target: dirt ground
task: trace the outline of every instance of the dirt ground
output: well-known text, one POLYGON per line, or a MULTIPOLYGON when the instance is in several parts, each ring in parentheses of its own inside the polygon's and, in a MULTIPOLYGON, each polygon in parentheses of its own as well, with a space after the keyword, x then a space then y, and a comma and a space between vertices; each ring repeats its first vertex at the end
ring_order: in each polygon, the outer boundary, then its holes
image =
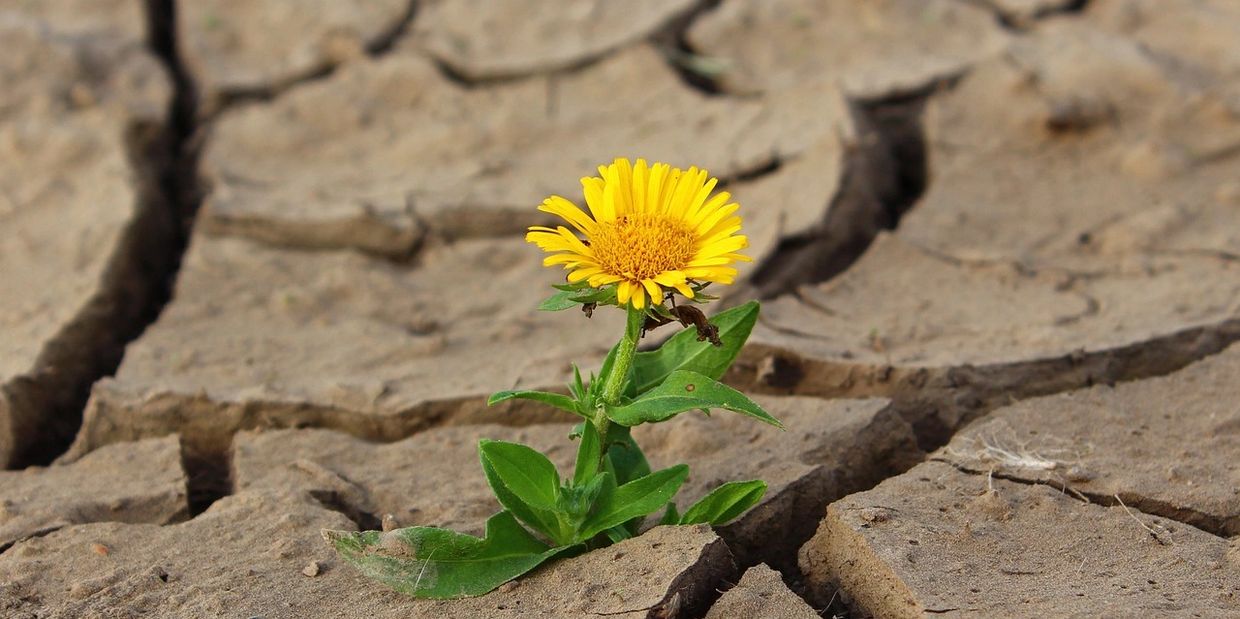
POLYGON ((0 500, 0 618, 602 617, 1240 617, 1240 2, 1230 0, 199 0, 0 0, 0 500), (761 298, 759 325, 725 381, 752 394, 788 426, 782 433, 739 418, 687 416, 637 432, 653 463, 689 462, 685 505, 724 480, 761 477, 772 487, 759 506, 727 527, 657 527, 632 540, 545 567, 480 599, 415 602, 363 578, 319 538, 319 530, 439 525, 477 534, 495 505, 473 451, 479 438, 526 441, 568 466, 570 418, 533 405, 484 406, 488 393, 513 387, 554 388, 571 377, 570 361, 594 368, 623 328, 619 312, 535 312, 557 276, 521 238, 527 226, 549 222, 533 208, 550 193, 578 199, 578 179, 618 155, 709 168, 741 205, 753 258, 714 310, 761 298))

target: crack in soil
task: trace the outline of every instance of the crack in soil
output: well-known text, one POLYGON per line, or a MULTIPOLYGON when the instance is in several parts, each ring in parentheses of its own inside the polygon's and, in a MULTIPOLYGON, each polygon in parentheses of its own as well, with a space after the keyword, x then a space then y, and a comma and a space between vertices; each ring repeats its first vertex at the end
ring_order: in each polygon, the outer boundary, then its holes
POLYGON ((32 539, 44 537, 53 533, 67 526, 72 526, 71 522, 63 524, 58 524, 46 527, 33 532, 26 536, 6 543, 0 543, 0 556, 16 545, 32 539))
POLYGON ((1083 388, 1098 384, 1111 384, 1165 375, 1222 350, 1240 339, 1240 317, 1217 323, 1193 327, 1128 345, 1096 351, 1079 350, 1062 356, 1008 363, 938 367, 901 367, 807 359, 790 349, 761 345, 747 346, 725 379, 734 387, 756 393, 815 396, 825 398, 886 397, 913 426, 922 450, 931 451, 945 444, 958 428, 998 407, 1020 400, 1083 388))
POLYGON ((232 494, 232 474, 231 457, 227 449, 221 452, 198 449, 182 435, 180 439, 181 445, 181 464, 186 480, 186 494, 190 519, 204 512, 216 501, 232 494))
POLYGON ((165 129, 152 123, 137 123, 125 128, 125 151, 137 187, 135 213, 110 256, 98 290, 61 331, 43 347, 32 372, 5 386, 2 402, 9 405, 14 439, 8 462, 0 462, 10 468, 48 464, 68 447, 79 428, 92 385, 100 378, 114 374, 127 344, 138 337, 155 318, 169 296, 180 236, 177 217, 161 188, 160 178, 164 171, 158 161, 169 149, 165 129))
MULTIPOLYGON (((204 122, 209 122, 231 107, 244 104, 270 101, 290 90, 301 85, 325 79, 337 71, 341 64, 325 61, 320 66, 314 67, 299 75, 294 75, 273 84, 248 88, 234 88, 217 93, 207 109, 196 112, 204 115, 204 122)), ((364 45, 363 51, 370 60, 379 58, 393 50, 398 42, 408 31, 419 9, 419 0, 410 0, 407 4, 404 12, 388 31, 382 33, 373 40, 364 45)), ((149 0, 156 3, 174 4, 176 0, 149 0)))
POLYGON ((1052 481, 1034 480, 990 469, 982 469, 961 464, 940 456, 934 456, 928 460, 947 464, 960 471, 972 475, 989 475, 995 478, 1027 485, 1043 485, 1055 488, 1081 499, 1085 502, 1105 507, 1121 507, 1147 515, 1160 517, 1193 527, 1220 538, 1225 539, 1240 533, 1240 524, 1227 519, 1211 515, 1189 507, 1179 506, 1134 492, 1121 492, 1117 494, 1104 494, 1081 490, 1065 479, 1057 479, 1052 481))
POLYGON ((927 187, 928 176, 926 140, 921 117, 929 92, 885 100, 857 103, 853 111, 862 137, 846 156, 842 181, 824 220, 804 234, 783 239, 772 255, 756 267, 751 283, 759 299, 770 299, 796 290, 799 286, 827 281, 845 271, 863 254, 881 231, 895 229, 904 213, 914 206, 927 187))
POLYGON ((340 513, 353 522, 359 531, 379 530, 383 528, 382 520, 376 515, 367 511, 351 502, 341 493, 328 490, 310 490, 309 495, 324 508, 340 513))
POLYGON ((696 20, 705 14, 715 10, 722 4, 722 0, 700 0, 687 12, 670 21, 661 29, 650 36, 649 40, 661 50, 668 65, 680 78, 686 86, 708 96, 730 96, 720 86, 714 74, 702 65, 702 60, 707 59, 690 45, 688 38, 688 32, 696 20))
POLYGON ((993 0, 959 0, 963 2, 991 12, 997 24, 1006 30, 1017 33, 1025 33, 1031 30, 1039 21, 1060 15, 1067 15, 1078 14, 1084 11, 1091 0, 1072 0, 1061 6, 1048 6, 1039 8, 1026 16, 1016 16, 1004 11, 1002 7, 993 0))
POLYGON ((270 401, 249 401, 242 403, 217 402, 202 394, 153 393, 130 406, 99 410, 106 405, 99 399, 91 414, 129 420, 125 435, 110 434, 103 438, 81 434, 64 458, 72 461, 105 444, 177 432, 181 439, 183 464, 186 472, 191 515, 198 515, 218 499, 232 494, 231 445, 236 433, 245 429, 321 428, 334 430, 376 443, 396 442, 430 429, 447 425, 495 423, 516 427, 563 421, 563 413, 518 400, 487 408, 485 396, 428 401, 379 419, 355 410, 316 405, 304 402, 270 401))
POLYGON ((169 299, 200 196, 196 177, 197 149, 192 137, 197 131, 192 114, 195 91, 174 51, 174 37, 168 25, 173 9, 171 0, 149 0, 146 5, 146 43, 150 52, 162 63, 173 84, 173 94, 164 124, 136 122, 124 128, 124 146, 137 193, 135 213, 108 262, 99 291, 40 355, 35 374, 7 389, 4 397, 15 404, 14 432, 19 438, 8 466, 12 468, 48 464, 68 448, 80 426, 93 383, 116 372, 127 344, 136 339, 157 317, 169 299))

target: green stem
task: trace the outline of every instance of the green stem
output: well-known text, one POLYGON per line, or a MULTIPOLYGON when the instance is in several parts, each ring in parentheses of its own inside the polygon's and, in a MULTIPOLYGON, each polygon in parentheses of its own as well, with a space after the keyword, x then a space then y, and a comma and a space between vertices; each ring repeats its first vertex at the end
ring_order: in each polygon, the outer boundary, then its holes
MULTIPOLYGON (((605 379, 602 394, 602 402, 604 406, 614 406, 618 404, 629 372, 645 320, 645 312, 626 305, 627 312, 626 329, 623 338, 618 345, 615 358, 609 374, 605 379)), ((595 410, 594 424, 604 445, 601 454, 600 471, 605 463, 608 451, 607 440, 609 421, 603 409, 595 410)))
POLYGON ((604 404, 613 405, 618 403, 623 388, 630 368, 645 320, 645 314, 643 310, 638 310, 628 306, 627 311, 627 318, 625 334, 618 347, 611 371, 604 384, 602 396, 604 404))

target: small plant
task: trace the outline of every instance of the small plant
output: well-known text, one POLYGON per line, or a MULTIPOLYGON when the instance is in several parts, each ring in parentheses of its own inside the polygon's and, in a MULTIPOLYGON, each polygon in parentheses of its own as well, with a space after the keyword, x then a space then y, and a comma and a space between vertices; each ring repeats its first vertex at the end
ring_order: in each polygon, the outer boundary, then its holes
POLYGON ((580 306, 589 317, 599 306, 615 306, 627 312, 626 332, 587 381, 576 366, 567 394, 536 391, 503 391, 490 396, 489 405, 513 399, 534 400, 583 418, 569 437, 579 441, 572 475, 563 476, 546 456, 522 444, 484 440, 478 445, 482 469, 503 510, 488 519, 482 539, 434 527, 411 527, 384 532, 323 531, 340 554, 365 574, 401 592, 420 598, 453 598, 481 595, 549 560, 598 548, 638 535, 647 516, 663 509, 659 524, 723 524, 738 517, 761 499, 767 487, 763 481, 727 482, 679 514, 672 500, 690 471, 684 463, 653 472, 630 432, 637 424, 662 422, 686 411, 720 409, 737 412, 780 428, 781 423, 744 395, 718 381, 736 357, 757 319, 758 305, 755 301, 723 312, 710 321, 695 305, 714 299, 703 291, 712 283, 731 284, 738 273, 732 263, 750 260, 737 252, 748 246, 746 237, 738 234, 742 223, 727 191, 711 195, 718 181, 694 166, 685 171, 663 164, 619 159, 581 181, 590 215, 559 195, 548 198, 538 209, 559 216, 575 228, 533 226, 525 238, 548 253, 544 266, 563 265, 568 278, 539 308, 553 312, 580 306), (686 327, 655 350, 637 352, 638 342, 648 331, 673 322, 686 327))

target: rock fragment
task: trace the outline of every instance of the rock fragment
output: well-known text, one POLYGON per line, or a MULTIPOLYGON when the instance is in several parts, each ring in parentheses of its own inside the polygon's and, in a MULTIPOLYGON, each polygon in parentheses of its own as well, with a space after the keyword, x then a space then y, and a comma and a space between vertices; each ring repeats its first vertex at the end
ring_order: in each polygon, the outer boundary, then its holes
POLYGON ((888 617, 920 617, 927 614, 1029 617, 1072 615, 1177 615, 1228 616, 1240 612, 1240 571, 1235 554, 1228 555, 1228 541, 1181 523, 1128 510, 1085 503, 1055 487, 1041 484, 1029 485, 964 473, 944 463, 931 462, 831 505, 815 537, 801 549, 800 561, 812 598, 825 601, 837 591, 859 614, 888 617))
MULTIPOLYGON (((697 165, 724 179, 760 170, 813 149, 838 160, 856 132, 846 101, 832 87, 810 86, 770 99, 754 100, 708 97, 687 88, 651 47, 637 46, 577 73, 468 89, 443 78, 429 61, 411 53, 394 53, 378 61, 348 65, 324 80, 300 86, 269 103, 240 107, 222 116, 204 155, 214 183, 202 216, 205 227, 212 232, 256 238, 270 244, 309 248, 351 247, 386 256, 408 257, 425 238, 495 237, 522 233, 528 225, 552 221, 532 208, 553 193, 581 203, 578 179, 618 156, 664 161, 682 167, 697 165)), ((771 219, 817 217, 828 205, 780 202, 749 207, 771 219)), ((827 187, 840 171, 828 168, 822 171, 827 187)))
MULTIPOLYGON (((89 454, 74 464, 0 472, 0 548, 6 548, 21 539, 50 532, 74 524, 107 521, 162 524, 184 517, 188 510, 186 499, 186 479, 181 465, 179 443, 176 435, 108 446, 89 454)), ((111 552, 106 545, 96 545, 93 549, 96 554, 106 556, 111 552)))
POLYGON ((1029 400, 1000 409, 960 433, 935 457, 971 472, 1067 488, 1106 505, 1122 502, 1130 507, 1189 524, 1221 536, 1240 536, 1240 413, 1230 404, 1238 399, 1236 376, 1240 374, 1240 344, 1167 376, 1029 400))
POLYGON ((1233 180, 1226 162, 1240 143, 1240 121, 1217 91, 1183 80, 1184 73, 1137 40, 1106 32, 1085 22, 1055 18, 1009 47, 1006 57, 980 64, 951 91, 931 99, 926 113, 930 160, 936 177, 925 196, 902 221, 900 235, 920 245, 965 260, 1017 260, 1031 267, 1055 266, 1083 273, 1142 267, 1141 255, 1189 256, 1238 251, 1240 239, 1234 232, 1235 211, 1213 197, 1220 187, 1233 180))
POLYGON ((743 416, 719 413, 706 416, 683 414, 673 422, 640 426, 633 433, 656 467, 688 462, 691 474, 676 501, 682 512, 698 499, 727 481, 759 479, 768 483, 767 493, 757 507, 718 530, 743 566, 764 562, 781 569, 795 570, 790 560, 801 541, 808 539, 828 502, 859 488, 867 488, 890 475, 914 465, 921 457, 911 430, 885 400, 825 400, 801 397, 767 397, 757 400, 785 424, 787 431, 779 432, 743 416))
MULTIPOLYGON (((64 22, 65 29, 8 6, 0 9, 0 34, 6 48, 0 63, 0 161, 0 229, 0 349, 0 467, 49 460, 72 438, 89 383, 116 364, 127 338, 141 325, 155 294, 153 281, 162 275, 151 256, 168 249, 174 231, 149 168, 138 157, 160 142, 171 90, 161 66, 129 32, 114 28, 110 20, 95 26, 93 7, 64 22)), ((41 12, 59 16, 61 4, 35 3, 41 12)))
POLYGON ((667 24, 688 13, 696 6, 693 0, 638 0, 621 4, 602 0, 559 0, 551 3, 532 0, 436 0, 423 4, 404 45, 425 51, 465 79, 480 80, 528 75, 581 66, 621 47, 648 37, 667 24))
POLYGON ((1172 0, 1165 2, 1146 0, 1098 0, 1087 5, 1083 18, 1102 28, 1134 39, 1157 55, 1172 59, 1181 78, 1196 88, 1212 90, 1225 97, 1230 108, 1235 111, 1240 103, 1240 90, 1234 82, 1240 71, 1240 53, 1234 44, 1240 28, 1240 7, 1226 0, 1172 0))
POLYGON ((0 607, 19 613, 61 617, 123 612, 176 619, 218 615, 261 616, 272 619, 315 616, 422 617, 578 617, 594 613, 637 618, 677 603, 686 613, 700 608, 719 584, 736 573, 726 546, 705 527, 662 527, 611 547, 546 566, 493 593, 477 598, 448 601, 414 601, 366 579, 339 559, 319 537, 319 529, 353 530, 353 522, 301 495, 246 492, 220 500, 205 513, 185 523, 167 526, 108 523, 68 527, 47 536, 21 542, 0 557, 0 607), (92 543, 104 543, 115 550, 106 558, 89 551, 92 543), (303 568, 313 562, 323 568, 313 579, 303 575, 303 568))
POLYGON ((212 112, 228 98, 246 95, 263 95, 278 91, 297 81, 323 73, 343 62, 363 56, 366 52, 389 44, 401 31, 413 12, 411 0, 377 0, 360 3, 342 3, 325 0, 310 2, 282 0, 204 0, 177 5, 177 31, 181 36, 181 52, 199 86, 205 112, 212 112))
POLYGON ((931 97, 925 114, 934 182, 893 233, 880 236, 848 272, 828 282, 809 285, 767 304, 744 361, 737 366, 734 381, 777 392, 850 397, 895 396, 907 403, 903 411, 929 445, 945 441, 961 422, 1007 400, 1171 371, 1240 339, 1240 285, 1236 283, 1237 210, 1216 196, 1232 182, 1230 161, 1240 140, 1240 124, 1214 92, 1183 83, 1165 61, 1132 40, 1071 20, 1051 19, 1009 46, 1003 57, 980 62, 949 91, 931 97), (783 366, 779 377, 762 369, 783 366))
POLYGON ((549 455, 563 471, 571 469, 575 445, 567 439, 572 423, 513 428, 492 424, 475 424, 431 429, 397 442, 378 445, 328 429, 299 429, 243 432, 234 437, 232 457, 233 482, 237 491, 297 488, 331 500, 374 529, 377 514, 390 515, 399 526, 437 526, 481 536, 486 519, 500 509, 484 479, 478 460, 477 441, 483 438, 521 442, 549 455))
POLYGON ((223 457, 233 432, 244 428, 315 426, 338 428, 373 440, 392 440, 441 422, 500 419, 513 424, 552 417, 556 412, 533 406, 485 407, 485 396, 500 389, 562 386, 572 375, 569 361, 595 366, 621 331, 621 312, 600 312, 591 320, 574 311, 547 313, 534 309, 549 289, 537 284, 555 276, 542 270, 533 248, 518 238, 464 240, 427 251, 416 266, 379 261, 350 251, 300 252, 269 248, 244 240, 199 235, 189 249, 179 277, 176 300, 129 350, 115 377, 97 383, 72 453, 74 458, 102 444, 165 433, 178 427, 189 450, 223 457))
POLYGON ((820 616, 807 603, 787 588, 779 573, 764 565, 758 565, 747 570, 737 585, 723 594, 706 615, 706 619, 727 619, 741 617, 752 619, 813 619, 820 616))
POLYGON ((814 0, 780 0, 765 2, 727 1, 695 20, 687 32, 689 45, 699 53, 723 63, 716 80, 727 90, 740 93, 775 90, 806 82, 837 83, 850 95, 871 98, 890 96, 921 89, 939 80, 959 74, 973 62, 1000 51, 1007 37, 988 10, 967 3, 944 0, 906 0, 818 2, 814 0))

